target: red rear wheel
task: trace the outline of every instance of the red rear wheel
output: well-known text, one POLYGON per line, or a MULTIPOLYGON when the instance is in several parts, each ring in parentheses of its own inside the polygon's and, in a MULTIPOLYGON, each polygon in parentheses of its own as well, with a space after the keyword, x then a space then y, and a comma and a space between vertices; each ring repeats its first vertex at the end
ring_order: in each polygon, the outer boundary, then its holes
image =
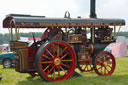
POLYGON ((44 80, 49 81, 59 81, 68 79, 72 74, 74 71, 76 64, 76 59, 75 54, 71 47, 66 43, 62 41, 56 41, 49 43, 46 45, 41 46, 41 47, 38 52, 36 58, 36 60, 37 70, 39 74, 44 80))
POLYGON ((98 54, 94 61, 94 69, 97 74, 102 76, 106 76, 110 75, 114 72, 116 64, 114 56, 110 53, 105 51, 106 52, 100 52, 102 53, 98 54))

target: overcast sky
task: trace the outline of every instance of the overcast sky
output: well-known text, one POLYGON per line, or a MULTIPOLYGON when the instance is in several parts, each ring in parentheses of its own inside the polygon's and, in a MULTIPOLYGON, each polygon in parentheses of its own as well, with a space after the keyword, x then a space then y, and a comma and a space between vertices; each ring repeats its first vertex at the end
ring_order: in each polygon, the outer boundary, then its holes
MULTIPOLYGON (((72 18, 79 16, 86 18, 88 18, 90 14, 90 0, 1 0, 0 3, 0 33, 6 33, 9 31, 4 29, 3 30, 2 23, 3 20, 7 14, 24 14, 37 15, 49 17, 64 17, 64 15, 65 11, 69 11, 72 18)), ((96 0, 96 9, 97 17, 100 18, 118 18, 125 19, 127 25, 128 19, 128 0, 96 0)), ((121 31, 128 31, 128 25, 124 26, 126 27, 122 27, 121 31)))

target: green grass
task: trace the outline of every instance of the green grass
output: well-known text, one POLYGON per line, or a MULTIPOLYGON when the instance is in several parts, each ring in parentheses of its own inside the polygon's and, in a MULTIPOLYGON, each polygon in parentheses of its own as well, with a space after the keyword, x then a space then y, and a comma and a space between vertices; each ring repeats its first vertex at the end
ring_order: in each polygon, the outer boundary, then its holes
MULTIPOLYGON (((83 75, 79 77, 72 77, 69 79, 64 81, 56 82, 47 82, 43 80, 39 77, 32 78, 28 75, 30 74, 25 74, 16 72, 14 69, 3 69, 3 68, 0 64, 0 73, 2 73, 2 77, 3 77, 2 81, 0 81, 0 85, 128 85, 128 57, 122 57, 120 58, 116 58, 116 64, 117 62, 115 72, 114 71, 113 75, 105 77, 96 75, 97 74, 93 71, 94 72, 84 73, 80 73, 83 75)), ((77 70, 78 72, 80 71, 78 70, 77 70)))

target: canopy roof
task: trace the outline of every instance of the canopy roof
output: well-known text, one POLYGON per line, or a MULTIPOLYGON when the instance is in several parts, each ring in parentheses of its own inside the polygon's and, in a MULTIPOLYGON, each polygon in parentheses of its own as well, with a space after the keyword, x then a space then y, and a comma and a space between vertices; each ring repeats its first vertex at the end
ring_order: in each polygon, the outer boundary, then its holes
POLYGON ((53 27, 89 27, 93 26, 97 27, 102 26, 120 26, 125 25, 125 20, 121 19, 110 19, 94 18, 47 18, 44 16, 37 16, 25 15, 13 14, 9 14, 11 15, 6 15, 8 16, 4 19, 3 23, 3 27, 6 28, 12 28, 10 27, 15 28, 15 27, 22 28, 38 28, 53 27))

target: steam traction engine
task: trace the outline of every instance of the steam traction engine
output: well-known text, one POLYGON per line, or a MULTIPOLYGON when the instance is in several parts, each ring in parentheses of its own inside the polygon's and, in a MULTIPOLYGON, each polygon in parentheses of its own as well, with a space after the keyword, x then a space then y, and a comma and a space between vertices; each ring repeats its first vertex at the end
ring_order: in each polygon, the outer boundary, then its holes
POLYGON ((92 6, 91 14, 89 19, 83 18, 71 18, 69 12, 66 12, 64 18, 46 18, 45 16, 41 16, 21 15, 11 14, 6 17, 3 22, 3 27, 5 28, 9 28, 10 36, 11 40, 10 43, 11 51, 15 52, 16 57, 15 62, 15 70, 22 73, 28 73, 34 76, 36 72, 38 73, 41 78, 47 81, 56 81, 65 80, 69 78, 73 73, 75 68, 79 68, 81 72, 89 72, 93 70, 99 75, 103 76, 107 76, 112 74, 114 72, 116 64, 114 56, 110 53, 102 50, 110 43, 115 42, 116 38, 116 27, 120 27, 124 25, 125 25, 125 21, 121 19, 104 19, 96 18, 96 16, 93 1, 92 3, 91 2, 92 6), (24 42, 18 41, 19 35, 19 29, 21 30, 25 28, 30 29, 30 28, 35 29, 40 29, 44 28, 45 32, 41 36, 41 40, 37 41, 34 40, 33 44, 30 45, 28 42, 24 42), (13 30, 15 30, 15 39, 13 39, 13 30), (90 33, 90 38, 89 36, 87 33, 90 33), (114 35, 112 33, 113 31, 114 35))

